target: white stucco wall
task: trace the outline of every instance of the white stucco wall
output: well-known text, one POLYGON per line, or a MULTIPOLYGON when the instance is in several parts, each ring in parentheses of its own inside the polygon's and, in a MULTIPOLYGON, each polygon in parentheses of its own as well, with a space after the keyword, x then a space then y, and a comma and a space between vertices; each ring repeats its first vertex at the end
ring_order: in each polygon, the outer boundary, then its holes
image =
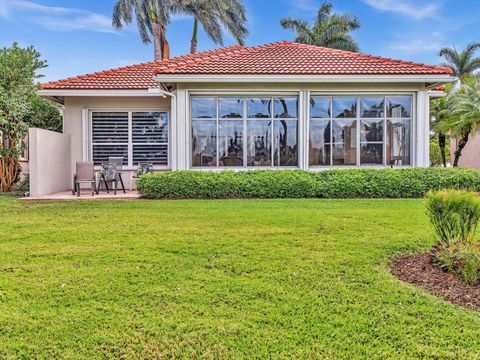
MULTIPOLYGON (((459 166, 464 167, 471 167, 476 169, 480 169, 480 133, 477 133, 475 136, 471 136, 469 140, 463 150, 461 156, 459 160, 459 166)), ((457 146, 458 140, 451 138, 450 158, 450 162, 453 164, 455 153, 457 146)))
POLYGON ((30 188, 30 192, 32 196, 45 195, 71 189, 72 180, 70 168, 71 164, 71 136, 42 129, 32 128, 29 131, 29 152, 30 156, 29 160, 30 188))

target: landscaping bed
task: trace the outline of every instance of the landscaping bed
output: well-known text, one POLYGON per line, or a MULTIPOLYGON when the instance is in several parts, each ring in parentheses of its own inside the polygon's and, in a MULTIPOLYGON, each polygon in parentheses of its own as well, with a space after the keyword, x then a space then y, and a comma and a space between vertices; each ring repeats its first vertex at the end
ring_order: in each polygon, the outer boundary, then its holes
POLYGON ((457 277, 444 271, 434 264, 434 256, 431 252, 430 253, 416 254, 400 257, 393 261, 391 268, 392 273, 401 280, 411 284, 419 286, 424 289, 431 292, 440 297, 455 304, 475 309, 480 309, 480 285, 471 286, 466 285, 457 277))

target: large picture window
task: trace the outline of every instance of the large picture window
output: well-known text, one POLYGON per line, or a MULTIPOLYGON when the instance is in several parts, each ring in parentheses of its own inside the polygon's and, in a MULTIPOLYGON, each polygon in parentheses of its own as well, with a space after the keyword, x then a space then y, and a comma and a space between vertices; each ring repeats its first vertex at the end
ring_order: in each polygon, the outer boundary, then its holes
POLYGON ((411 138, 412 96, 363 96, 359 97, 349 96, 313 96, 310 100, 309 151, 309 165, 313 167, 319 166, 396 165, 411 165, 411 138))
POLYGON ((192 144, 192 167, 298 167, 298 99, 294 97, 191 97, 192 144))
POLYGON ((107 162, 109 157, 123 157, 123 165, 134 166, 141 162, 150 162, 157 166, 168 166, 168 113, 164 112, 102 112, 96 111, 92 113, 91 131, 92 135, 92 159, 96 165, 107 162))

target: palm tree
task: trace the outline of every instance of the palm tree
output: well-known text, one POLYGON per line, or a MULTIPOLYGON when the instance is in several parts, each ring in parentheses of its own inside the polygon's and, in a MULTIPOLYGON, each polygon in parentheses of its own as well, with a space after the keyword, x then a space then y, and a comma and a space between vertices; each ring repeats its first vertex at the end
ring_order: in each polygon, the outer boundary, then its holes
POLYGON ((474 74, 478 70, 480 69, 480 57, 474 57, 476 52, 480 49, 480 43, 476 42, 471 42, 465 49, 459 53, 455 47, 451 48, 446 47, 439 51, 439 56, 444 58, 447 61, 443 65, 452 69, 454 74, 454 75, 458 77, 461 82, 466 76, 474 74))
POLYGON ((360 22, 356 16, 349 14, 332 14, 333 5, 329 2, 325 1, 318 10, 316 22, 312 25, 303 20, 284 18, 280 21, 282 27, 288 30, 292 30, 296 33, 296 37, 295 41, 300 43, 326 47, 331 48, 356 52, 360 51, 357 42, 351 36, 349 32, 356 30, 360 27, 360 22))
POLYGON ((445 128, 448 128, 447 122, 450 114, 451 106, 451 99, 449 94, 445 95, 447 96, 437 99, 433 100, 430 107, 431 121, 431 128, 437 138, 443 165, 445 167, 447 166, 446 151, 446 144, 447 136, 445 128))
POLYGON ((151 42, 150 37, 153 37, 154 47, 154 58, 156 61, 169 58, 169 45, 166 36, 166 28, 170 20, 170 15, 173 9, 172 0, 117 0, 113 10, 112 23, 114 28, 118 30, 122 29, 124 25, 132 23, 133 13, 135 14, 137 25, 142 41, 147 44, 151 42))
POLYGON ((470 135, 474 136, 480 124, 480 81, 473 77, 463 79, 465 83, 464 83, 458 92, 453 96, 450 112, 442 128, 443 131, 449 130, 452 135, 453 136, 458 139, 457 148, 454 155, 454 161, 453 166, 457 167, 463 150, 468 142, 470 135))
POLYGON ((190 15, 194 17, 194 23, 191 44, 191 53, 196 53, 198 41, 198 27, 200 23, 206 32, 207 36, 215 43, 223 46, 223 33, 222 26, 226 28, 232 35, 239 44, 243 45, 248 32, 246 25, 246 11, 244 6, 242 0, 176 0, 174 6, 176 11, 190 15))

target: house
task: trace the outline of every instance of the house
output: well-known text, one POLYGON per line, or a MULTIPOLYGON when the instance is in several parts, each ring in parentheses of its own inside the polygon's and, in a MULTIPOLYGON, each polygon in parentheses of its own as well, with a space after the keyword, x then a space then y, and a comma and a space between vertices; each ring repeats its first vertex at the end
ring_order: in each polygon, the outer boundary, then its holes
POLYGON ((233 46, 165 60, 134 65, 42 84, 40 94, 64 105, 64 134, 54 134, 38 131, 31 136, 30 158, 36 161, 31 168, 32 191, 33 195, 69 188, 76 160, 93 160, 98 166, 110 156, 123 156, 125 168, 133 173, 139 161, 150 161, 157 170, 200 169, 274 169, 293 168, 315 170, 337 167, 429 166, 429 98, 432 94, 431 90, 454 79, 451 69, 289 42, 279 42, 255 47, 233 46))

